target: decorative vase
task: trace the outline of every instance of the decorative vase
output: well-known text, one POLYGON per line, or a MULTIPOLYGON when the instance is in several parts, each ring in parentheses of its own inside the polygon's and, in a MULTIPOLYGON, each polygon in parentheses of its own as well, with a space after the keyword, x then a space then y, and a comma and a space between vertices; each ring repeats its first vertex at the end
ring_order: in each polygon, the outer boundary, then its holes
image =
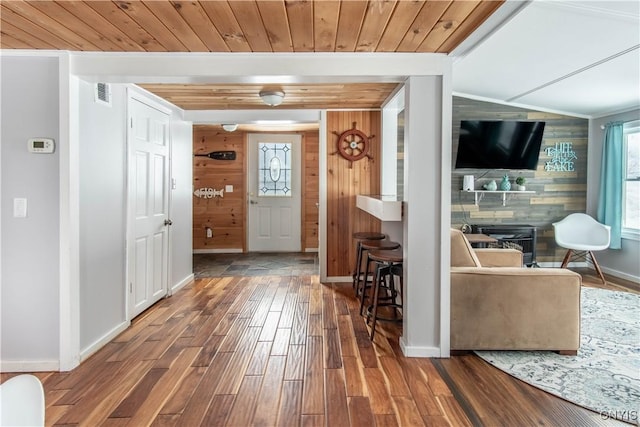
POLYGON ((496 191, 497 189, 497 184, 495 180, 493 180, 483 186, 484 189, 488 191, 496 191))
POLYGON ((510 191, 511 189, 511 184, 509 180, 508 175, 504 175, 500 185, 500 189, 503 191, 510 191))

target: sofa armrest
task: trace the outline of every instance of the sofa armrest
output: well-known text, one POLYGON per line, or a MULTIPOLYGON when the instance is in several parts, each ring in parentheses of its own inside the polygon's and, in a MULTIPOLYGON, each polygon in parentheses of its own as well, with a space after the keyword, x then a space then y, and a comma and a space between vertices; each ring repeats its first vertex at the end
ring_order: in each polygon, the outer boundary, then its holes
POLYGON ((580 345, 580 307, 581 275, 565 269, 539 268, 534 269, 506 267, 492 268, 456 267, 451 269, 451 349, 458 350, 577 350, 580 345))
POLYGON ((523 263, 523 256, 522 252, 515 249, 485 248, 479 248, 474 250, 480 262, 483 267, 522 267, 523 263))

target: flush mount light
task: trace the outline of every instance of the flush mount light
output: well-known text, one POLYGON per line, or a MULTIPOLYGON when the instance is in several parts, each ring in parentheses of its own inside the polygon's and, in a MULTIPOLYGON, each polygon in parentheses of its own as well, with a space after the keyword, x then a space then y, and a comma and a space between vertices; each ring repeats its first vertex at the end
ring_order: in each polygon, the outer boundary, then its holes
POLYGON ((281 104, 285 95, 283 91, 260 91, 259 95, 264 103, 270 106, 276 106, 281 104))
POLYGON ((222 124, 222 127, 225 131, 230 132, 237 130, 238 126, 238 124, 222 124))

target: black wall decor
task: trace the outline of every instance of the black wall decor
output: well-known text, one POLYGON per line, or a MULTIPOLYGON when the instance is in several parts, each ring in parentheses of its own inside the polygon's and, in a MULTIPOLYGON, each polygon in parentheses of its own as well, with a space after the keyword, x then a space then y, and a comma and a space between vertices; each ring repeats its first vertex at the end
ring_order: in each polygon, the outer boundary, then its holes
POLYGON ((236 158, 236 152, 234 151, 215 151, 205 154, 195 154, 195 156, 206 157, 217 160, 235 160, 236 158))

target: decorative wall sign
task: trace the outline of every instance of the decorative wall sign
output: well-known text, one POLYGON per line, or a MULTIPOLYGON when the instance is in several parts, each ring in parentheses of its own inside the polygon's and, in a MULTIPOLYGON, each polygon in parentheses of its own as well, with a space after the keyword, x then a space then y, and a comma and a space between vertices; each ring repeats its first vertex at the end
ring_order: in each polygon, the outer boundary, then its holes
POLYGON ((350 162, 350 168, 354 162, 365 157, 372 159, 374 158, 368 154, 370 146, 370 139, 374 137, 374 135, 368 136, 363 132, 356 128, 356 122, 353 122, 353 128, 345 131, 340 134, 335 131, 332 132, 339 137, 337 144, 337 151, 330 153, 333 155, 338 153, 350 162))
POLYGON ((558 142, 552 147, 545 148, 545 152, 547 156, 551 157, 551 160, 545 163, 545 170, 548 171, 575 172, 575 165, 574 160, 578 159, 574 150, 573 150, 571 142, 558 142))
POLYGON ((193 156, 200 157, 206 157, 217 160, 235 160, 236 158, 236 152, 234 151, 215 151, 210 153, 202 154, 196 154, 193 156))
POLYGON ((200 188, 195 190, 193 194, 197 197, 202 198, 206 198, 210 199, 215 197, 219 197, 223 198, 223 195, 224 189, 216 190, 212 188, 200 188))

